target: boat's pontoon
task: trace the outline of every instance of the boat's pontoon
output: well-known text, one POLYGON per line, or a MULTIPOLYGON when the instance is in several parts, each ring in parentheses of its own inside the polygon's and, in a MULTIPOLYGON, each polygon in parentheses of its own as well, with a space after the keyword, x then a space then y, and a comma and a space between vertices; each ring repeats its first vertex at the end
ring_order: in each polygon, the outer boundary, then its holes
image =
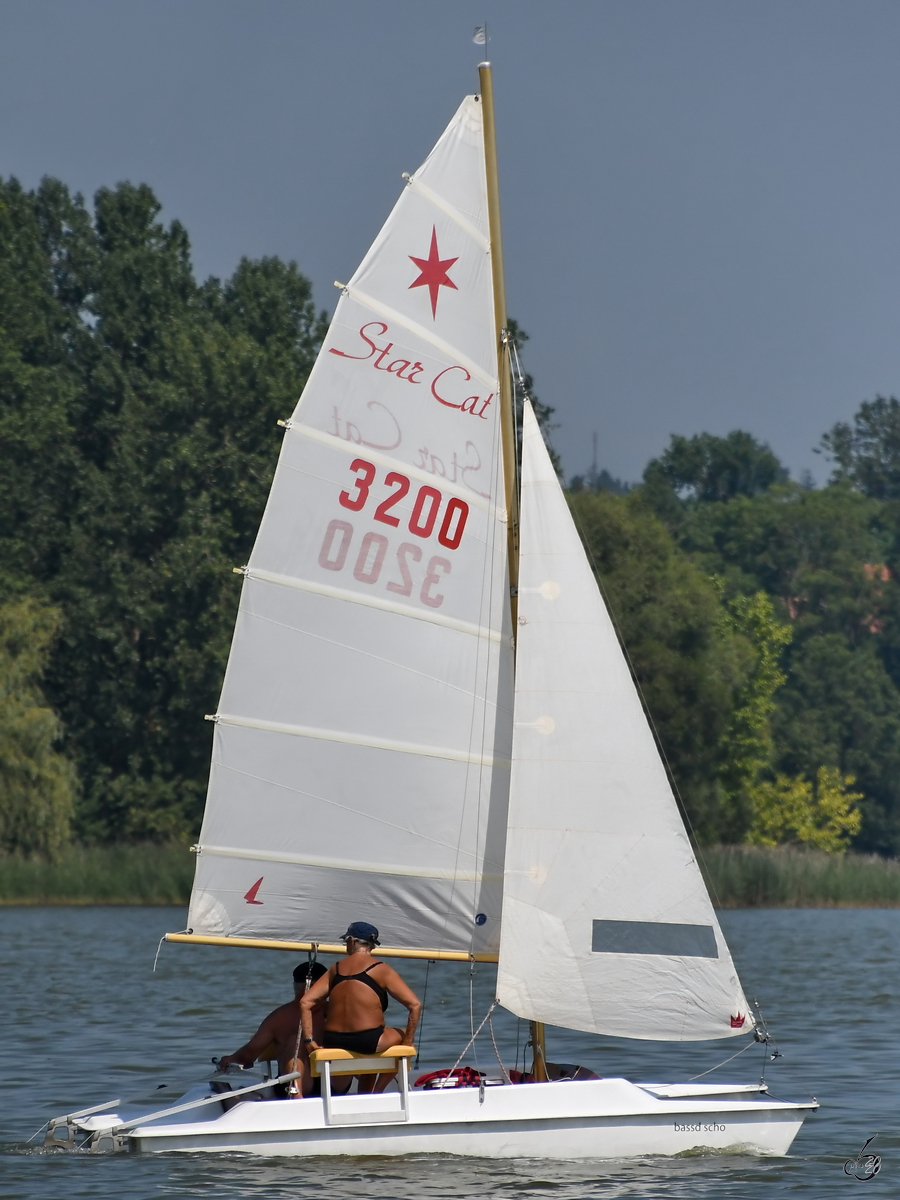
POLYGON ((816 1101, 800 1105, 771 1098, 763 1085, 695 1083, 683 1084, 636 1084, 621 1078, 518 1084, 484 1077, 479 1087, 410 1088, 406 1061, 413 1048, 400 1046, 380 1057, 394 1060, 332 1061, 322 1069, 322 1097, 274 1099, 275 1088, 296 1077, 292 1074, 275 1079, 250 1071, 221 1075, 189 1089, 165 1110, 129 1110, 127 1106, 103 1106, 51 1122, 44 1145, 102 1152, 118 1150, 244 1152, 284 1156, 438 1153, 476 1156, 552 1158, 619 1158, 704 1151, 784 1155, 816 1101), (331 1095, 331 1075, 339 1071, 361 1073, 399 1067, 398 1089, 380 1094, 331 1095))

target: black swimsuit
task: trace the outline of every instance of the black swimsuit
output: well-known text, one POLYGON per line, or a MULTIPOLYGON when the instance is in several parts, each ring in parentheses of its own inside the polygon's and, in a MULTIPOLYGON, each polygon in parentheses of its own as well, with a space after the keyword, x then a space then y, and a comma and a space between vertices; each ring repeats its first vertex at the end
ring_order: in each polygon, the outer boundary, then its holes
MULTIPOLYGON (((361 1054, 372 1054, 376 1052, 378 1042, 384 1030, 384 1025, 370 1029, 357 1031, 344 1031, 326 1030, 324 1034, 323 1047, 329 1049, 342 1049, 361 1054)), ((368 976, 368 972, 381 963, 375 962, 357 974, 345 975, 336 970, 331 985, 332 990, 340 982, 351 980, 365 984, 373 990, 379 998, 383 1012, 387 1009, 389 1000, 388 991, 368 976)))
POLYGON ((348 1032, 325 1030, 322 1046, 326 1049, 340 1049, 362 1054, 375 1054, 381 1036, 384 1031, 384 1025, 367 1030, 348 1032))
POLYGON ((331 990, 340 982, 351 980, 360 982, 368 986, 378 995, 383 1012, 387 1009, 389 1000, 388 992, 373 979, 369 977, 368 972, 378 965, 384 965, 380 962, 375 962, 361 972, 351 975, 341 974, 336 967, 335 977, 332 981, 331 990))

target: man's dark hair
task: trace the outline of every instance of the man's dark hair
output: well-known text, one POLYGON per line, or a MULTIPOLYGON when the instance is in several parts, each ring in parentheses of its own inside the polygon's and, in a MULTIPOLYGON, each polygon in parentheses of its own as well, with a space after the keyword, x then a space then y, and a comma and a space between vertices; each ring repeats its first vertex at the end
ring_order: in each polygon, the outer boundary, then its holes
POLYGON ((300 963, 293 971, 293 979, 295 984, 304 984, 308 978, 311 985, 313 983, 327 973, 327 968, 322 964, 317 961, 300 963))

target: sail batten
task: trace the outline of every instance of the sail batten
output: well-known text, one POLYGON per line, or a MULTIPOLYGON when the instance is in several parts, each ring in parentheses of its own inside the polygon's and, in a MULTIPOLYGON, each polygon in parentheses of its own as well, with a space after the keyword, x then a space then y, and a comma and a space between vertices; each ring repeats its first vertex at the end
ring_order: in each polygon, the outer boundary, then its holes
POLYGON ((197 846, 196 853, 206 855, 214 855, 264 863, 271 862, 321 867, 338 871, 366 871, 383 874, 455 881, 468 883, 487 881, 496 883, 502 881, 503 875, 501 870, 494 871, 430 870, 404 864, 381 863, 376 866, 359 860, 342 860, 332 857, 317 857, 300 854, 290 854, 202 844, 197 846))
POLYGON ((523 422, 520 576, 513 754, 498 983, 499 1001, 522 1018, 600 1034, 656 1040, 703 1040, 747 1033, 753 1020, 697 864, 639 698, 530 406, 526 404, 523 422))
POLYGON ((422 325, 412 320, 397 310, 381 302, 350 283, 343 287, 347 296, 371 311, 386 317, 407 332, 433 347, 441 354, 455 360, 456 364, 466 368, 490 386, 498 388, 497 372, 486 369, 458 347, 447 342, 422 325))
POLYGON ((290 587, 350 603, 359 604, 448 628, 464 634, 500 642, 503 636, 500 630, 487 628, 405 605, 308 580, 284 576, 248 567, 241 572, 249 577, 279 586, 290 587))
POLYGON ((341 743, 384 750, 399 754, 419 755, 484 766, 509 765, 509 759, 503 760, 487 755, 478 755, 467 751, 444 747, 428 746, 376 738, 348 731, 291 725, 230 714, 217 713, 214 718, 217 723, 267 731, 294 736, 341 743))
POLYGON ((454 206, 436 193, 415 176, 410 176, 407 181, 409 187, 416 191, 448 216, 475 240, 479 247, 486 252, 490 252, 490 240, 485 235, 469 222, 463 214, 454 206))

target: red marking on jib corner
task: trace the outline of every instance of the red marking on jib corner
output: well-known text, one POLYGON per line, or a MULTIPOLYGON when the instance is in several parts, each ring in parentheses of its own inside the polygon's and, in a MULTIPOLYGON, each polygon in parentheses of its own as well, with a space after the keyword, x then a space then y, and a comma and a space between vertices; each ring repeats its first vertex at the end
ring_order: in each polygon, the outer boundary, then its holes
MULTIPOLYGON (((263 904, 264 902, 256 899, 257 894, 263 881, 264 877, 260 877, 251 887, 245 895, 244 898, 248 904, 263 904)), ((734 1024, 734 1018, 732 1018, 732 1024, 734 1024)))
MULTIPOLYGON (((730 1016, 730 1022, 731 1028, 742 1028, 746 1019, 745 1015, 739 1013, 735 1016, 730 1016)), ((257 888, 258 884, 254 886, 257 888)))

